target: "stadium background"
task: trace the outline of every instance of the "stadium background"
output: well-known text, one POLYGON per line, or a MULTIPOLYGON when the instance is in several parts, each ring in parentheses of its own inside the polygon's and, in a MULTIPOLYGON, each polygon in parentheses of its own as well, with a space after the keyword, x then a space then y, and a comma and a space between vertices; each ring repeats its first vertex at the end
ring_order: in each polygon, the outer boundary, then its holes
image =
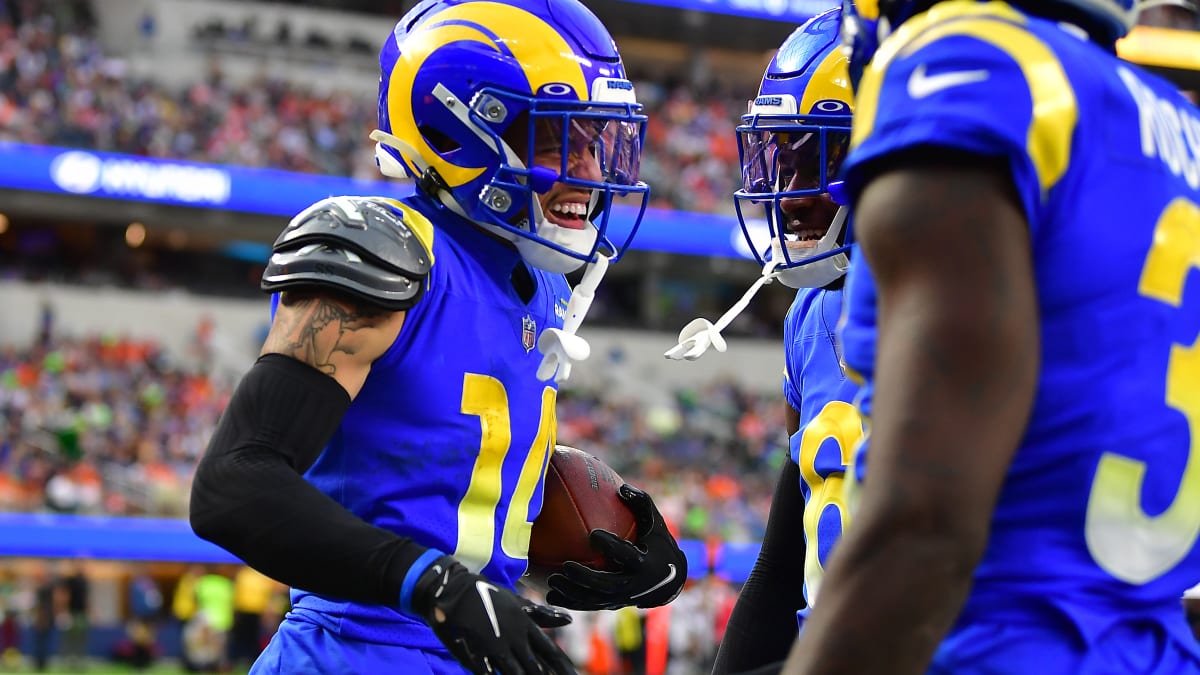
MULTIPOLYGON (((41 651, 58 673, 88 665, 93 673, 121 670, 109 657, 133 658, 147 645, 162 672, 174 672, 186 644, 194 656, 217 651, 236 599, 238 625, 265 639, 287 600, 279 588, 254 577, 227 555, 192 536, 184 520, 191 470, 235 382, 257 352, 267 325, 266 301, 256 290, 268 246, 292 213, 328 194, 403 194, 409 185, 380 182, 366 135, 373 128, 378 44, 412 2, 397 0, 242 2, 223 0, 8 0, 0 5, 0 421, 0 670, 32 670, 41 651)), ((729 196, 739 176, 733 128, 774 48, 801 21, 833 4, 831 0, 584 0, 610 27, 651 118, 642 175, 653 187, 652 208, 630 254, 605 280, 584 332, 595 348, 560 399, 560 440, 602 455, 629 480, 649 489, 678 530, 692 562, 693 583, 668 610, 582 615, 560 638, 577 662, 595 672, 619 672, 620 657, 635 658, 652 672, 705 673, 733 599, 757 552, 777 469, 785 458, 778 337, 791 294, 771 285, 730 328, 730 351, 687 364, 662 359, 678 328, 696 316, 718 317, 759 274, 742 243, 729 196)), ((1187 86, 1200 87, 1200 33, 1150 33, 1128 38, 1123 51, 1187 86)))

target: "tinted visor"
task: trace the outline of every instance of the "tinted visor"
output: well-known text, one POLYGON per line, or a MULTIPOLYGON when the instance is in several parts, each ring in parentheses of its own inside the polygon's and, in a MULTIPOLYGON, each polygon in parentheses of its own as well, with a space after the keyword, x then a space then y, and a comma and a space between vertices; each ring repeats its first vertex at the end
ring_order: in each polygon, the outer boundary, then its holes
POLYGON ((834 179, 847 153, 850 137, 848 129, 806 123, 800 118, 773 119, 765 125, 759 115, 758 124, 739 128, 739 141, 742 154, 742 184, 744 192, 752 194, 772 195, 776 193, 801 191, 826 192, 830 181, 834 179))
POLYGON ((569 184, 592 185, 598 182, 607 187, 634 186, 638 184, 645 119, 629 119, 630 115, 620 106, 621 110, 608 112, 601 108, 566 111, 536 111, 531 113, 534 118, 534 131, 533 156, 539 159, 533 163, 545 165, 547 158, 557 155, 558 179, 569 184), (581 160, 595 162, 599 174, 598 180, 592 171, 581 170, 578 164, 581 160))

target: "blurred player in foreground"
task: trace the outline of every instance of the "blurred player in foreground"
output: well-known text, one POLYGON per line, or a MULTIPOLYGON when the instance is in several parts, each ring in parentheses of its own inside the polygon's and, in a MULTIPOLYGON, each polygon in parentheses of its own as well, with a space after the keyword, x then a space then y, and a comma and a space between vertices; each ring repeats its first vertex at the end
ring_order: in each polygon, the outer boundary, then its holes
POLYGON ((764 214, 771 237, 770 249, 758 256, 766 276, 798 290, 785 322, 785 376, 783 386, 791 451, 777 483, 761 554, 740 593, 717 658, 714 673, 741 673, 783 662, 796 638, 797 613, 815 602, 825 561, 847 522, 842 488, 849 457, 863 430, 852 401, 857 388, 842 370, 835 328, 841 313, 844 276, 848 266, 847 209, 836 204, 828 192, 849 146, 852 105, 847 60, 840 47, 840 7, 813 18, 787 38, 767 68, 757 94, 737 131, 744 185, 735 195, 735 205, 748 242, 757 255, 760 242, 753 240, 751 214, 764 214))
POLYGON ((881 1, 844 5, 856 105, 851 151, 844 168, 861 252, 846 282, 845 362, 866 377, 859 399, 869 435, 854 459, 851 527, 833 555, 822 591, 785 673, 1200 673, 1200 649, 1185 623, 1179 597, 1200 575, 1200 237, 1200 113, 1166 82, 1114 57, 1113 46, 1132 21, 1132 0, 1041 0, 1015 3, 881 1))
MULTIPOLYGON (((564 624, 566 614, 522 600, 512 589, 526 568, 531 525, 541 507, 546 459, 556 440, 556 385, 587 349, 575 332, 606 263, 624 250, 605 236, 613 199, 620 194, 644 200, 649 189, 637 177, 645 120, 608 31, 577 0, 427 0, 402 17, 382 48, 377 155, 383 174, 416 179, 417 192, 407 200, 340 196, 319 202, 293 219, 275 245, 262 287, 281 294, 261 356, 239 385, 196 473, 190 519, 198 534, 225 547, 262 572, 293 586, 293 608, 251 672, 395 673, 569 673, 574 667, 540 628, 564 624), (573 296, 562 274, 590 265, 573 296)), ((579 609, 659 605, 674 598, 686 579, 686 562, 648 495, 625 485, 621 495, 638 518, 638 546, 603 533, 591 539, 620 570, 605 572, 580 567, 552 578, 548 602, 579 609)))
POLYGON ((1170 28, 1180 30, 1200 30, 1200 3, 1195 0, 1139 0, 1136 5, 1138 24, 1148 26, 1170 28))
MULTIPOLYGON (((1200 31, 1200 1, 1194 0, 1138 0, 1136 7, 1138 15, 1137 24, 1143 26, 1188 31, 1200 31)), ((1194 104, 1200 104, 1200 91, 1191 88, 1182 90, 1183 95, 1194 104)))

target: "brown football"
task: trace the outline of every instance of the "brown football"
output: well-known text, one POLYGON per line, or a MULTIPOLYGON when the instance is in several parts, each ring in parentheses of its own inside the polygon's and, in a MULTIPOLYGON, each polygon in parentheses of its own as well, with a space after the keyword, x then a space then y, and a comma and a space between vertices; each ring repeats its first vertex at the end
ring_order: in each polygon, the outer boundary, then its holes
POLYGON ((573 447, 557 445, 550 459, 544 489, 543 508, 532 527, 529 549, 529 570, 523 582, 545 591, 547 575, 560 570, 565 561, 576 561, 597 569, 611 568, 606 559, 591 547, 589 536, 593 529, 605 529, 631 541, 636 539, 636 518, 618 495, 618 488, 625 482, 614 470, 595 456, 573 447))

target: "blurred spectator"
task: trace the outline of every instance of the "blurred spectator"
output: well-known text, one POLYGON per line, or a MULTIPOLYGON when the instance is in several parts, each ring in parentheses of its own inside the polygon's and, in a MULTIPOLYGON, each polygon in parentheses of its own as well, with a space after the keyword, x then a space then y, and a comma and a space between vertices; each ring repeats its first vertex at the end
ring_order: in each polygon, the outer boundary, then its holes
POLYGON ((710 596, 703 582, 689 581, 680 595, 670 606, 672 611, 669 636, 669 663, 666 675, 686 675, 711 671, 717 645, 713 642, 715 613, 709 604, 710 596))
POLYGON ((646 675, 646 649, 644 631, 644 611, 634 607, 625 607, 616 611, 615 620, 614 640, 620 663, 621 672, 627 675, 646 675))
POLYGON ((144 670, 151 666, 158 652, 158 630, 163 608, 163 596, 157 581, 150 575, 145 564, 138 563, 134 568, 129 583, 128 594, 129 620, 126 640, 119 646, 123 648, 119 657, 137 670, 144 670))
POLYGON ((225 634, 214 627, 207 613, 203 610, 197 610, 184 626, 182 640, 184 669, 190 673, 205 673, 220 672, 223 666, 225 647, 225 634))
POLYGON ((262 647, 262 636, 267 613, 274 594, 280 584, 249 566, 242 566, 237 572, 234 579, 233 619, 229 643, 229 661, 235 667, 248 667, 260 654, 262 647))
POLYGON ((62 565, 61 581, 63 593, 63 609, 59 616, 60 627, 63 631, 62 652, 69 668, 82 669, 86 658, 89 632, 89 584, 84 564, 78 560, 65 560, 62 565))
POLYGON ((46 670, 53 653, 56 629, 56 617, 62 603, 58 585, 50 575, 44 564, 38 564, 34 569, 31 580, 33 584, 34 594, 32 627, 33 631, 32 658, 35 670, 42 673, 46 670))
POLYGON ((215 651, 216 660, 220 668, 225 668, 229 636, 234 620, 234 585, 231 579, 210 568, 195 583, 196 611, 184 631, 186 642, 190 631, 195 641, 196 653, 202 656, 201 665, 206 664, 211 655, 210 650, 215 651))
POLYGON ((48 348, 53 338, 55 321, 55 310, 52 303, 48 300, 43 300, 40 306, 38 330, 35 346, 43 349, 48 348))
POLYGON ((197 580, 203 576, 205 571, 202 565, 191 565, 178 580, 173 594, 172 605, 172 616, 182 624, 187 622, 192 617, 196 610, 196 598, 195 587, 197 580))
POLYGON ((9 671, 14 670, 20 661, 20 643, 18 593, 15 574, 7 568, 0 568, 0 670, 9 671))
POLYGON ((133 621, 141 623, 153 630, 161 620, 163 605, 163 596, 157 582, 148 572, 146 565, 138 563, 133 569, 128 588, 128 602, 130 617, 133 621))
POLYGON ((110 655, 111 661, 124 664, 139 672, 147 670, 153 666, 158 654, 158 647, 154 635, 151 630, 145 623, 131 622, 127 626, 127 633, 124 638, 116 642, 110 655))

